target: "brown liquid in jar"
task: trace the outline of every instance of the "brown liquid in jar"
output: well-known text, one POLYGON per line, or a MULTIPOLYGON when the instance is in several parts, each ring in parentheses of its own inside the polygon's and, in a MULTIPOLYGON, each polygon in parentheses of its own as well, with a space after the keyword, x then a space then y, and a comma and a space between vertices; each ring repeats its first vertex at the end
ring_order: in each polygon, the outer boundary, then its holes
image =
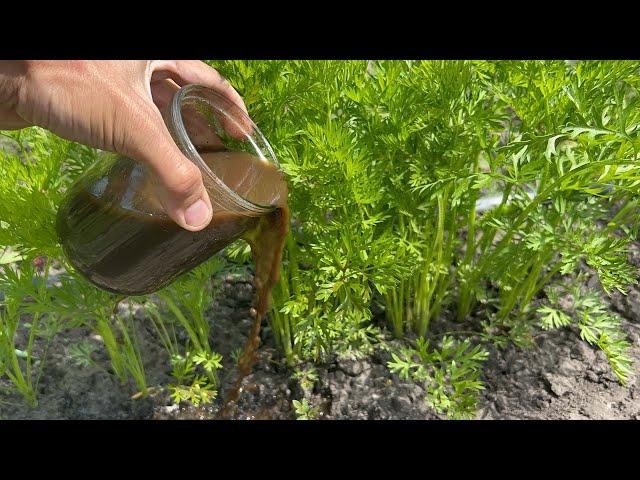
POLYGON ((283 247, 288 228, 289 210, 286 202, 288 190, 283 175, 271 164, 243 152, 213 152, 200 154, 204 161, 223 182, 242 197, 258 205, 274 205, 274 210, 259 216, 250 216, 216 209, 214 199, 213 217, 208 227, 199 232, 190 232, 181 228, 163 213, 161 206, 153 201, 152 185, 145 174, 143 166, 127 158, 119 158, 107 171, 75 184, 60 208, 57 219, 57 231, 67 257, 77 270, 101 288, 120 294, 139 295, 155 291, 169 284, 178 276, 196 266, 238 238, 246 240, 250 245, 255 266, 254 284, 256 289, 253 314, 255 319, 248 341, 238 363, 239 373, 235 388, 228 394, 222 415, 226 417, 230 403, 238 398, 242 379, 249 374, 256 359, 261 322, 269 307, 271 289, 278 280, 283 247))
MULTIPOLYGON (((126 295, 142 295, 161 289, 181 274, 193 268, 238 238, 245 238, 256 250, 264 241, 275 242, 274 233, 265 232, 259 240, 253 238, 265 229, 279 231, 278 238, 286 232, 287 207, 286 203, 287 187, 282 175, 274 166, 248 154, 239 152, 217 152, 201 154, 203 159, 217 176, 242 197, 260 205, 275 205, 273 211, 261 216, 253 216, 216 209, 215 200, 213 217, 208 227, 198 233, 184 230, 170 219, 154 199, 153 186, 143 166, 125 158, 119 158, 108 171, 75 185, 58 211, 57 228, 62 246, 74 267, 91 281, 105 290, 126 295)), ((280 250, 280 245, 268 245, 265 250, 280 250)))

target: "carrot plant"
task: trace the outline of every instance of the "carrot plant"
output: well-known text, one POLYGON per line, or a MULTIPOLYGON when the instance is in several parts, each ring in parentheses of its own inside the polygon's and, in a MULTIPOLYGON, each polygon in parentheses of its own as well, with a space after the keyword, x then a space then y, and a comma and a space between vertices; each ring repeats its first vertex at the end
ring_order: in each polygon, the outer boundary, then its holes
MULTIPOLYGON (((273 146, 289 181, 292 221, 281 266, 281 279, 274 291, 269 324, 286 361, 295 369, 301 360, 323 361, 334 355, 362 356, 383 342, 382 325, 373 315, 380 306, 390 330, 398 338, 408 337, 414 346, 394 351, 389 368, 403 378, 424 384, 430 404, 451 417, 472 416, 484 351, 462 331, 492 342, 530 344, 534 326, 550 329, 574 325, 583 340, 604 351, 621 383, 633 372, 618 318, 606 310, 596 295, 622 291, 637 280, 637 269, 627 262, 629 243, 637 238, 640 167, 638 156, 640 62, 606 61, 210 61, 242 94, 251 114, 273 146), (558 283, 587 274, 598 278, 600 291, 580 291, 573 306, 558 304, 558 283), (445 335, 433 335, 433 324, 444 320, 464 324, 445 335)), ((93 288, 68 267, 59 284, 26 294, 13 287, 27 283, 10 275, 26 271, 37 256, 64 263, 53 228, 56 209, 68 183, 102 154, 34 128, 3 134, 11 146, 0 153, 0 244, 5 274, 3 307, 2 370, 28 399, 33 386, 30 355, 41 320, 52 318, 59 328, 82 325, 101 332, 116 376, 134 379, 139 390, 145 390, 143 359, 130 321, 112 313, 117 298, 93 288), (34 341, 21 332, 35 317, 34 341)), ((170 356, 176 384, 171 387, 175 401, 207 402, 214 398, 221 358, 211 348, 207 315, 212 293, 210 278, 220 270, 216 259, 155 295, 134 300, 146 306, 151 327, 170 356), (183 331, 188 342, 177 341, 183 331)), ((228 257, 238 262, 250 258, 247 244, 240 242, 227 249, 228 257)))
MULTIPOLYGON (((530 342, 532 329, 540 319, 536 311, 545 287, 560 275, 575 274, 586 269, 596 275, 605 293, 626 288, 637 280, 637 270, 627 262, 627 246, 637 236, 639 163, 638 158, 638 89, 640 62, 487 61, 271 62, 231 61, 213 63, 239 90, 270 140, 290 180, 290 204, 293 214, 291 234, 287 241, 280 284, 275 289, 271 325, 290 364, 301 358, 319 359, 340 351, 361 351, 377 339, 370 306, 377 300, 383 304, 390 327, 397 337, 414 334, 428 338, 431 324, 443 316, 470 323, 487 338, 501 342, 504 337, 523 345, 530 342)), ((621 382, 627 381, 629 356, 615 317, 596 315, 590 323, 602 326, 595 334, 582 333, 582 338, 604 350, 621 382)))
POLYGON ((410 272, 409 261, 399 261, 396 254, 398 240, 389 224, 391 214, 384 205, 384 179, 378 174, 383 167, 360 137, 361 130, 355 122, 353 102, 347 95, 349 89, 357 92, 362 77, 367 75, 368 62, 342 61, 244 62, 213 62, 241 92, 249 109, 273 145, 290 183, 289 203, 294 216, 291 231, 287 240, 280 281, 273 293, 272 329, 289 362, 294 364, 297 359, 325 359, 336 352, 355 355, 368 351, 380 334, 371 323, 371 306, 374 295, 384 293, 410 272))
MULTIPOLYGON (((34 345, 38 336, 42 337, 45 329, 41 329, 42 317, 40 312, 29 312, 28 308, 30 301, 41 302, 46 295, 46 288, 47 272, 41 273, 35 272, 32 264, 18 271, 5 269, 0 276, 0 289, 5 295, 4 307, 0 313, 0 375, 6 375, 28 404, 32 406, 37 406, 36 390, 42 370, 35 371, 35 365, 34 345), (19 332, 19 326, 25 327, 19 332)), ((39 366, 43 364, 42 360, 46 355, 46 346, 41 360, 39 366)), ((47 345, 51 339, 51 335, 46 335, 47 345)), ((51 316, 52 323, 57 319, 51 316)))
MULTIPOLYGON (((122 298, 96 288, 76 273, 63 256, 55 231, 55 215, 66 188, 73 179, 102 155, 99 151, 63 140, 39 128, 31 128, 14 132, 0 132, 5 140, 0 151, 0 242, 3 260, 0 271, 0 374, 5 376, 32 406, 37 403, 35 391, 46 355, 37 360, 38 372, 34 373, 34 347, 39 337, 46 346, 57 332, 70 328, 87 327, 99 336, 109 357, 114 378, 124 385, 132 379, 137 391, 134 397, 145 395, 149 390, 144 365, 144 353, 141 349, 131 309, 127 310, 122 298), (48 281, 49 268, 54 261, 64 267, 56 283, 48 281), (42 258, 47 259, 39 271, 33 266, 42 258)), ((198 403, 214 397, 221 357, 212 350, 205 311, 213 300, 213 291, 207 286, 211 276, 220 269, 220 259, 212 259, 158 294, 160 302, 148 296, 132 299, 144 305, 153 304, 155 308, 149 310, 149 319, 156 328, 158 341, 165 346, 173 363, 180 362, 179 356, 185 357, 195 366, 172 387, 174 392, 181 388, 182 396, 175 396, 177 401, 185 399, 198 403), (186 331, 189 341, 184 347, 176 341, 175 328, 186 331)))
POLYGON ((427 340, 418 337, 415 348, 405 347, 400 349, 398 353, 392 355, 392 359, 389 363, 389 368, 403 380, 412 380, 423 385, 427 393, 426 400, 437 412, 446 414, 448 417, 457 419, 474 417, 476 402, 475 393, 485 388, 479 378, 481 371, 481 362, 485 360, 488 355, 479 345, 473 346, 468 338, 459 343, 451 337, 443 336, 440 348, 432 348, 427 340))
POLYGON ((296 414, 297 420, 316 420, 318 417, 320 412, 319 407, 314 407, 309 403, 307 399, 300 400, 292 400, 292 405, 294 409, 296 414))
POLYGON ((210 326, 206 313, 215 297, 215 290, 212 284, 212 277, 221 271, 224 265, 220 257, 216 256, 180 278, 174 283, 157 293, 160 302, 146 302, 146 312, 158 337, 169 354, 173 377, 177 383, 169 385, 172 397, 177 402, 188 401, 194 404, 209 403, 216 397, 219 380, 217 373, 222 367, 222 356, 211 349, 210 326), (176 327, 183 329, 189 340, 184 346, 177 340, 176 327))

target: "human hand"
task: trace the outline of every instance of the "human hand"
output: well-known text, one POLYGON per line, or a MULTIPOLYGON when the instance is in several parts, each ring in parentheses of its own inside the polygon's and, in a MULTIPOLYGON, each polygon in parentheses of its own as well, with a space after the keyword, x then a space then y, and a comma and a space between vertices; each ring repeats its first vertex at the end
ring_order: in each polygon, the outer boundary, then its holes
POLYGON ((162 118, 161 112, 177 89, 187 84, 197 83, 213 88, 247 111, 240 96, 217 71, 201 61, 174 61, 0 61, 0 129, 16 129, 34 125, 45 128, 64 138, 104 150, 112 151, 137 160, 151 167, 159 181, 159 199, 167 214, 180 226, 191 231, 199 231, 208 225, 212 216, 211 202, 204 187, 200 171, 176 146, 162 118))

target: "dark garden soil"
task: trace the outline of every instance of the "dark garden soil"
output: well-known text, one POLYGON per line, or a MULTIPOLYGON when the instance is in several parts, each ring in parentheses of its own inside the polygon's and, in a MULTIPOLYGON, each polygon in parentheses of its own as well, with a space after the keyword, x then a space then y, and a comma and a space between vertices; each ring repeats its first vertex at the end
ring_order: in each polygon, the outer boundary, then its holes
MULTIPOLYGON (((167 389, 156 389, 146 398, 131 399, 137 390, 134 385, 120 385, 110 372, 108 358, 101 339, 82 327, 57 335, 50 346, 38 390, 39 406, 33 409, 26 406, 19 396, 9 392, 7 380, 0 380, 0 419, 217 419, 225 391, 233 384, 235 373, 231 360, 231 352, 244 345, 252 320, 248 312, 253 292, 250 272, 245 270, 221 279, 221 288, 209 312, 213 348, 224 356, 225 368, 222 372, 222 393, 212 404, 198 407, 173 404, 167 389), (82 339, 94 346, 93 365, 78 366, 69 349, 82 339)), ((575 330, 566 329, 558 331, 537 332, 534 347, 523 349, 510 345, 503 349, 492 348, 483 373, 486 389, 482 394, 477 415, 477 419, 640 419, 640 375, 632 376, 626 388, 618 383, 603 354, 580 341, 575 330)), ((391 358, 388 352, 380 350, 363 359, 336 359, 324 365, 314 365, 318 378, 313 387, 304 388, 281 363, 268 327, 263 330, 259 358, 250 375, 244 379, 240 398, 232 410, 234 419, 296 419, 291 400, 308 399, 309 403, 320 408, 320 419, 441 419, 424 401, 424 392, 421 387, 403 382, 389 372, 385 363, 391 358)), ((143 308, 134 309, 137 331, 143 354, 149 387, 171 383, 168 357, 156 340, 151 325, 144 317, 143 308)), ((611 299, 602 299, 624 318, 623 327, 633 345, 632 350, 636 371, 640 363, 640 288, 634 287, 626 297, 615 293, 611 299)), ((452 324, 441 322, 433 332, 455 328, 452 324)), ((640 248, 636 248, 634 259, 640 265, 640 248)), ((41 357, 45 346, 38 344, 36 354, 41 357)))
MULTIPOLYGON (((634 362, 634 375, 630 377, 626 388, 619 384, 603 353, 578 340, 577 330, 567 329, 539 333, 535 338, 535 347, 524 351, 511 345, 502 351, 492 349, 484 374, 486 385, 477 418, 486 419, 640 419, 640 366, 640 286, 634 285, 626 297, 615 291, 610 298, 603 295, 603 301, 609 304, 611 309, 622 317, 622 327, 632 345, 631 352, 634 362)), ((635 243, 632 248, 631 260, 636 266, 640 267, 640 244, 635 243)), ((598 284, 593 276, 588 282, 591 288, 598 284)))

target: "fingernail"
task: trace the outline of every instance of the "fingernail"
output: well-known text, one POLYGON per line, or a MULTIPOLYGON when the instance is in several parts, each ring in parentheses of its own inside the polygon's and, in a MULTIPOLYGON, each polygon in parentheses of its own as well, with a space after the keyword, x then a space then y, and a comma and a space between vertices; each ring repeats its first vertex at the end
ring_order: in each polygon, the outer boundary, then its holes
POLYGON ((209 216, 209 210, 207 204, 202 200, 198 200, 185 210, 184 216, 186 224, 192 227, 197 227, 202 225, 208 220, 209 216))

